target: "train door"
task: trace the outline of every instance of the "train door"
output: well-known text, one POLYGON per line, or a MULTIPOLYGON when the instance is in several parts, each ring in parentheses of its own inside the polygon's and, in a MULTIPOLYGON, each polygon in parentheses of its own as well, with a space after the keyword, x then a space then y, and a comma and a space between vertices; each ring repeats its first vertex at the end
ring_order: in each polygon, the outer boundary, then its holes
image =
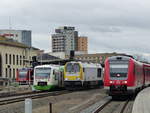
POLYGON ((59 87, 63 87, 64 85, 64 76, 63 71, 60 71, 59 74, 58 79, 58 83, 59 87))
POLYGON ((33 69, 29 69, 28 71, 30 76, 29 79, 30 77, 30 81, 33 85, 33 69))
POLYGON ((54 82, 57 86, 59 82, 58 83, 58 79, 59 73, 57 69, 55 69, 53 70, 54 82))
POLYGON ((85 75, 85 80, 88 81, 92 81, 96 79, 97 77, 97 69, 95 68, 90 68, 92 67, 88 68, 85 68, 85 73, 84 71, 85 75))

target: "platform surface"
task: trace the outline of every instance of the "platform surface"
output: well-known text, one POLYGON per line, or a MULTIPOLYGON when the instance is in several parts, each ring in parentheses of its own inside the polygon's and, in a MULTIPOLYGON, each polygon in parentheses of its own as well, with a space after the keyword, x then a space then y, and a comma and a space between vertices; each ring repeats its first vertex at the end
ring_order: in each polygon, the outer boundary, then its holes
POLYGON ((132 113, 150 113, 150 87, 143 89, 137 96, 133 105, 132 113))

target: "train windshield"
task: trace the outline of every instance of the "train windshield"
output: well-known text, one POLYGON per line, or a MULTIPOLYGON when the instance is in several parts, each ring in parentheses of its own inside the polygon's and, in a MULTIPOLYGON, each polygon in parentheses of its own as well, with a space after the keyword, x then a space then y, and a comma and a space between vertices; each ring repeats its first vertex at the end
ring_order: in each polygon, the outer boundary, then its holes
POLYGON ((127 77, 128 69, 128 64, 110 64, 110 77, 115 78, 126 78, 127 77))
POLYGON ((66 67, 66 71, 69 72, 76 72, 74 73, 79 72, 80 72, 80 65, 77 63, 68 63, 66 67))
POLYGON ((22 78, 26 78, 27 72, 27 70, 19 70, 19 77, 22 78))
POLYGON ((35 70, 35 74, 36 78, 46 78, 50 77, 51 69, 52 68, 36 68, 35 70))

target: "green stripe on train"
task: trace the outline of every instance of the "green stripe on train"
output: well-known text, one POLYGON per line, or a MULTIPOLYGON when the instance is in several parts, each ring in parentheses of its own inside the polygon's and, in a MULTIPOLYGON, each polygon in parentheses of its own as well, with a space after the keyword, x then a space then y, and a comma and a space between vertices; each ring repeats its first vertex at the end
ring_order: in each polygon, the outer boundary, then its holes
POLYGON ((34 85, 33 88, 34 86, 35 90, 52 90, 57 86, 52 85, 40 86, 34 85))

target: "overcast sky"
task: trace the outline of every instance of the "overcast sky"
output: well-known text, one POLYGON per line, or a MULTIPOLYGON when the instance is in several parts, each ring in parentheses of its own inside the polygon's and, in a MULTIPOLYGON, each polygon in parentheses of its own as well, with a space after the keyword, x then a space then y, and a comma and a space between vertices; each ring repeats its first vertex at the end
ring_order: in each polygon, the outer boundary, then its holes
POLYGON ((71 26, 75 26, 77 31, 79 31, 79 35, 89 36, 89 53, 104 52, 119 52, 142 53, 150 53, 150 0, 2 0, 0 4, 0 29, 9 29, 9 16, 11 19, 11 25, 12 29, 21 29, 32 30, 32 42, 33 46, 43 49, 50 52, 51 47, 50 36, 54 31, 54 29, 60 26, 66 25, 71 26))

